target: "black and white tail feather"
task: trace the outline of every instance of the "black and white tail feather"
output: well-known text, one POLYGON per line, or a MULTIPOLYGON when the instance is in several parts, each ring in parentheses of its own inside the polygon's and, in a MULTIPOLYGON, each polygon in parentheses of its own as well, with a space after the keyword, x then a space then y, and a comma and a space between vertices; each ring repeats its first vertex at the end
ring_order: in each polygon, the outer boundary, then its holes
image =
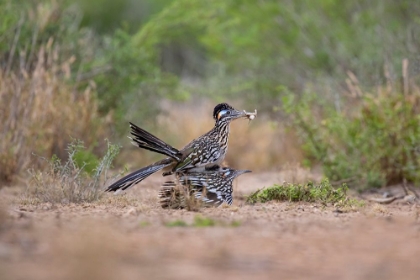
POLYGON ((131 135, 135 137, 129 137, 134 145, 144 149, 165 155, 170 157, 178 161, 182 160, 182 155, 180 151, 143 129, 130 122, 131 135))
POLYGON ((145 167, 133 172, 110 185, 105 191, 108 192, 117 192, 126 190, 131 187, 135 185, 156 172, 165 168, 168 164, 167 160, 163 160, 163 161, 158 162, 149 166, 145 167))
POLYGON ((133 144, 141 148, 165 155, 170 157, 145 167, 133 172, 110 185, 105 191, 108 192, 117 192, 126 190, 140 182, 149 176, 159 171, 172 164, 173 162, 171 158, 177 161, 181 160, 182 155, 180 151, 166 143, 160 139, 141 128, 130 122, 131 133, 133 136, 133 138, 129 137, 132 141, 133 144))

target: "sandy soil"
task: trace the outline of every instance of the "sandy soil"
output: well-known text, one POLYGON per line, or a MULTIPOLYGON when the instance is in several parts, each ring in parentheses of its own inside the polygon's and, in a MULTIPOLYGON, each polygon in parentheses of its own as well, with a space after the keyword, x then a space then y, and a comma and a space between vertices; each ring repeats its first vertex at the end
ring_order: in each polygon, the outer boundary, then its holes
MULTIPOLYGON (((163 179, 159 176, 154 176, 136 187, 123 196, 107 196, 98 203, 62 206, 47 204, 35 206, 20 204, 19 199, 21 188, 3 188, 0 193, 0 280, 19 279, 202 279, 420 279, 420 206, 398 201, 387 206, 367 202, 365 207, 344 213, 337 212, 335 207, 304 203, 274 203, 247 205, 237 198, 235 206, 191 212, 181 210, 164 210, 159 208, 157 201, 158 186, 163 179), (212 218, 217 224, 211 227, 169 227, 168 223, 181 219, 191 226, 196 216, 212 218)), ((238 196, 273 183, 292 180, 293 176, 303 176, 285 172, 250 174, 240 177, 235 187, 238 196)))

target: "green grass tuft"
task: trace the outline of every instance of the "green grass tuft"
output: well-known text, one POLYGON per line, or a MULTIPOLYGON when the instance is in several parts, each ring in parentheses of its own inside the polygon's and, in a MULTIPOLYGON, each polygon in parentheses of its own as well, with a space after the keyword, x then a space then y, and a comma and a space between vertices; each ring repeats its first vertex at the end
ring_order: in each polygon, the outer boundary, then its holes
POLYGON ((357 205, 358 201, 347 196, 348 187, 344 184, 338 188, 334 188, 330 183, 328 179, 324 179, 320 184, 315 184, 311 182, 303 185, 301 184, 291 184, 275 185, 255 192, 248 196, 246 201, 251 204, 260 203, 265 203, 271 201, 284 201, 297 202, 301 201, 306 202, 315 202, 325 204, 332 204, 340 207, 357 205))
POLYGON ((241 222, 236 220, 231 222, 232 223, 228 223, 221 221, 214 220, 210 218, 201 216, 202 215, 196 215, 192 224, 187 224, 185 221, 181 220, 176 220, 169 222, 165 223, 165 226, 170 227, 198 227, 196 228, 211 227, 217 226, 226 227, 239 227, 241 224, 241 222))
POLYGON ((108 178, 108 172, 112 165, 113 160, 119 152, 120 147, 109 142, 107 150, 104 156, 96 163, 95 167, 88 172, 85 170, 86 162, 79 166, 75 158, 79 151, 84 149, 82 141, 75 140, 67 146, 68 160, 63 163, 57 156, 53 156, 50 160, 45 159, 48 164, 48 169, 44 172, 31 170, 32 179, 22 200, 23 203, 27 202, 35 204, 44 202, 65 204, 72 203, 81 203, 97 201, 103 196, 103 188, 108 178))
POLYGON ((208 227, 215 226, 216 224, 216 222, 210 218, 204 217, 197 215, 194 219, 194 224, 193 222, 192 226, 197 227, 208 227))
POLYGON ((235 220, 231 222, 230 225, 232 227, 237 227, 241 226, 241 222, 236 220, 235 220))
POLYGON ((176 220, 174 221, 165 223, 165 226, 168 227, 187 227, 188 225, 185 221, 181 220, 176 220))

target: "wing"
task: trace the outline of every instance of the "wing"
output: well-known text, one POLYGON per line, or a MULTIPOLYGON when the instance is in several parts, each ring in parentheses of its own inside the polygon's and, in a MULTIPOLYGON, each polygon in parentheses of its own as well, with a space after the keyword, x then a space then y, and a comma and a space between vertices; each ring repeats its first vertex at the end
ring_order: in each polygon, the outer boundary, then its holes
POLYGON ((201 139, 193 145, 189 147, 182 150, 183 157, 179 163, 174 167, 173 172, 180 172, 186 170, 204 167, 209 164, 215 163, 219 163, 223 160, 221 148, 219 144, 215 141, 205 142, 201 139))

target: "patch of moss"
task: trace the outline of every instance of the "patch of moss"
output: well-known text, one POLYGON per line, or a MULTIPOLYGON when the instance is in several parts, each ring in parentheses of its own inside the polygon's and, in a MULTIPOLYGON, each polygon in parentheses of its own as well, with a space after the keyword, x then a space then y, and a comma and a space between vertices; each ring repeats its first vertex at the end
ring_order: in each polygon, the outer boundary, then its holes
POLYGON ((315 202, 325 204, 332 204, 338 207, 361 205, 358 200, 349 198, 347 194, 348 187, 344 184, 338 188, 334 188, 330 183, 328 179, 324 179, 318 184, 309 181, 307 184, 293 184, 289 183, 281 185, 277 185, 256 191, 247 197, 247 203, 253 204, 258 203, 265 203, 271 201, 284 201, 297 202, 301 201, 306 202, 315 202))

